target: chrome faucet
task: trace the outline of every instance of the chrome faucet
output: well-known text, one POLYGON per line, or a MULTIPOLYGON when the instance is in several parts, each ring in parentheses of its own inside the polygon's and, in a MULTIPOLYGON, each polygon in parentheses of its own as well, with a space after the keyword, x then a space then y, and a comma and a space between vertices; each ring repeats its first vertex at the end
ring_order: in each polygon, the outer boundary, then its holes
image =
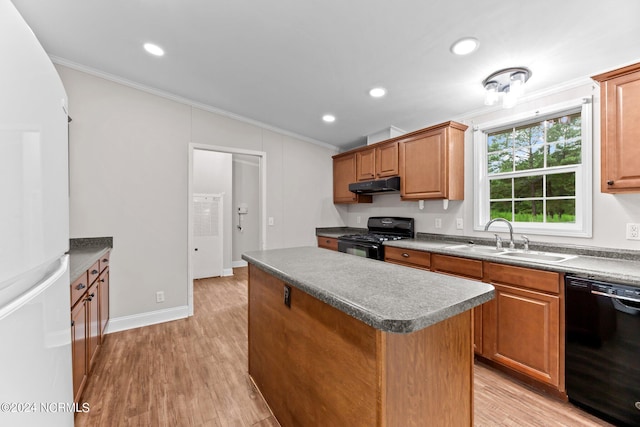
POLYGON ((510 237, 509 247, 510 249, 514 249, 515 247, 515 243, 513 239, 513 228, 511 223, 507 220, 503 218, 497 218, 490 220, 485 226, 484 231, 488 231, 490 225, 494 223, 495 222, 502 222, 506 223, 509 229, 510 237))

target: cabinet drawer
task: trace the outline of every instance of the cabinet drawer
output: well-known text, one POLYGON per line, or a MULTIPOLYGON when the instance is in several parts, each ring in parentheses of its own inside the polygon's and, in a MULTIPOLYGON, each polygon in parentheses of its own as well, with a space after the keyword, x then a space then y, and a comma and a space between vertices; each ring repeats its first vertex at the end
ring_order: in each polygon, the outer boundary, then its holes
POLYGON ((85 272, 70 285, 70 289, 71 307, 73 307, 76 303, 82 296, 87 290, 88 286, 88 276, 87 272, 85 272))
POLYGON ((332 238, 319 236, 317 238, 318 243, 318 247, 337 251, 338 249, 338 241, 336 238, 332 238))
POLYGON ((482 261, 457 257, 437 254, 433 254, 431 258, 431 266, 433 271, 443 272, 476 279, 481 280, 483 276, 483 266, 482 261))
POLYGON ((104 271, 109 264, 110 252, 108 252, 102 256, 99 261, 99 270, 100 272, 104 271))
POLYGON ((429 270, 431 263, 431 254, 427 252, 385 246, 385 261, 420 268, 429 270))
POLYGON ((100 272, 100 262, 98 259, 88 270, 88 280, 89 284, 93 284, 98 277, 100 272))
POLYGON ((513 285, 556 294, 560 294, 560 282, 561 276, 559 273, 537 270, 526 268, 485 262, 485 279, 490 282, 494 282, 513 285))

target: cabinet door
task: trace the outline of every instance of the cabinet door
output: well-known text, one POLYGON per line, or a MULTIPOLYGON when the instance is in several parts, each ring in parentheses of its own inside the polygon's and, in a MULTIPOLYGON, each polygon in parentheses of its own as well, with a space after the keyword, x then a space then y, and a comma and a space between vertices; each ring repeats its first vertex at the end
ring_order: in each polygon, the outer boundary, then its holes
POLYGON ((92 366, 93 366, 99 345, 100 341, 100 331, 99 310, 99 299, 98 280, 89 289, 87 292, 87 337, 88 367, 88 372, 90 372, 92 366))
POLYGON ((86 302, 83 298, 74 306, 71 312, 72 363, 73 377, 73 390, 74 402, 78 402, 81 396, 87 377, 87 345, 86 336, 87 332, 86 311, 86 302))
POLYGON ((364 181, 371 180, 376 178, 376 160, 375 156, 376 150, 372 148, 368 150, 356 152, 356 165, 357 181, 364 181))
POLYGON ((375 159, 376 165, 376 176, 381 178, 386 177, 394 176, 399 174, 398 154, 398 142, 392 142, 390 143, 386 143, 376 147, 375 159))
POLYGON ((483 305, 483 356, 544 383, 558 387, 560 382, 560 341, 559 337, 560 297, 539 292, 505 285, 492 281, 496 294, 495 299, 483 305))
POLYGON ((602 102, 602 123, 601 188, 602 192, 614 193, 627 192, 640 192, 640 128, 640 70, 633 73, 623 75, 604 82, 601 88, 602 102))
POLYGON ((100 332, 100 343, 104 342, 105 335, 105 331, 109 318, 109 283, 110 271, 108 267, 104 269, 100 275, 98 285, 99 314, 100 332))
MULTIPOLYGON (((431 265, 432 271, 444 273, 477 280, 481 281, 483 277, 483 263, 482 261, 438 254, 432 254, 431 261, 431 265)), ((483 344, 482 343, 483 332, 482 328, 483 310, 483 305, 473 307, 473 334, 474 352, 480 354, 482 353, 483 344)))
POLYGON ((350 154, 338 156, 333 158, 333 188, 334 202, 335 204, 344 203, 370 203, 372 199, 371 195, 365 196, 360 196, 349 191, 348 186, 351 183, 356 182, 356 157, 354 152, 350 154))
POLYGON ((447 197, 446 176, 447 160, 445 146, 445 129, 438 129, 418 138, 400 143, 399 150, 401 185, 401 199, 430 199, 437 198, 441 199, 447 197))

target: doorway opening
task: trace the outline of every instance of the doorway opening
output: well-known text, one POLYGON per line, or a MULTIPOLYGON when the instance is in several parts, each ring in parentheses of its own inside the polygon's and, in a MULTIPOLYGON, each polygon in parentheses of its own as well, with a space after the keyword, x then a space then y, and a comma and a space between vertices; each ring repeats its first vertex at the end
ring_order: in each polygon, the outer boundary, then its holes
POLYGON ((188 307, 190 316, 194 314, 193 291, 193 279, 212 275, 228 276, 233 274, 233 268, 247 265, 240 257, 243 252, 266 248, 266 152, 190 143, 189 147, 188 212, 188 307))

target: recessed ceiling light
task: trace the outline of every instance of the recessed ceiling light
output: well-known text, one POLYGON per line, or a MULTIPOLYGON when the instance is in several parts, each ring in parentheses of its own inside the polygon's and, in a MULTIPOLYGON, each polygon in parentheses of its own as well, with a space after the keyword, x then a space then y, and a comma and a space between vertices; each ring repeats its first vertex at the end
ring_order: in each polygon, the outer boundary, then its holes
POLYGON ((379 87, 377 87, 370 90, 369 93, 371 97, 378 98, 385 96, 387 92, 385 88, 379 87))
POLYGON ((155 56, 163 56, 164 54, 164 50, 160 47, 157 45, 150 43, 145 43, 143 46, 146 51, 151 54, 155 56))
POLYGON ((477 49, 479 45, 479 41, 472 37, 467 37, 459 40, 454 43, 451 47, 451 52, 457 55, 465 55, 469 54, 473 52, 477 49))
POLYGON ((336 118, 334 115, 330 114, 325 114, 322 118, 322 120, 328 123, 332 123, 335 122, 336 118))

